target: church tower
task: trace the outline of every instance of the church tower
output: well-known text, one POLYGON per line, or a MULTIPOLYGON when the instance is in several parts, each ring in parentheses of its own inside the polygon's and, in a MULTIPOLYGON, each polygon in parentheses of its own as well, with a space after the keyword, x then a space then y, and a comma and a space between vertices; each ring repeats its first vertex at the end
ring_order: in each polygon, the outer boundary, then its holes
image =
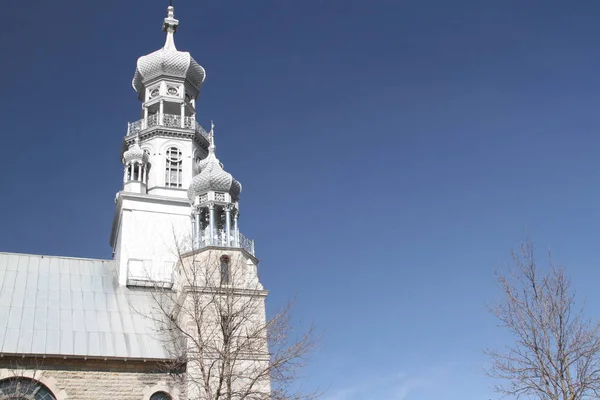
POLYGON ((173 286, 173 270, 183 253, 209 246, 243 249, 254 256, 254 244, 238 231, 238 199, 242 186, 225 171, 215 155, 214 124, 209 133, 196 122, 196 100, 206 76, 205 70, 187 53, 176 49, 174 38, 179 22, 174 16, 174 8, 170 6, 163 24, 166 40, 162 48, 138 59, 132 84, 141 102, 141 119, 128 124, 127 133, 123 140, 123 187, 116 197, 116 210, 110 239, 120 284, 130 286, 149 286, 159 284, 165 287, 173 286))

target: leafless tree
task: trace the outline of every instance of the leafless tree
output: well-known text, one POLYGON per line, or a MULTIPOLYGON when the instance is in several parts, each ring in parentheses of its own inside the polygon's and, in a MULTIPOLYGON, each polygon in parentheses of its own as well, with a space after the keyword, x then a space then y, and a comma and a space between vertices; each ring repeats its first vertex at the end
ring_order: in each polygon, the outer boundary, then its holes
POLYGON ((8 361, 9 367, 6 368, 9 372, 6 377, 0 380, 0 400, 28 400, 53 399, 50 393, 43 385, 38 382, 44 376, 44 372, 40 368, 43 363, 36 358, 20 360, 16 358, 13 358, 8 361))
POLYGON ((534 257, 534 248, 529 238, 517 252, 513 252, 514 269, 507 273, 497 273, 497 280, 504 299, 489 308, 502 325, 514 336, 514 343, 502 351, 486 350, 492 361, 491 366, 486 372, 500 383, 494 388, 500 393, 518 398, 523 397, 547 400, 579 400, 597 398, 600 394, 600 351, 599 324, 590 322, 583 314, 583 309, 577 306, 571 284, 563 269, 550 262, 547 270, 542 271, 537 267, 534 257))
POLYGON ((170 371, 186 369, 185 380, 189 399, 218 400, 301 400, 316 398, 316 393, 307 393, 298 388, 299 373, 316 344, 313 327, 296 336, 290 320, 291 303, 270 318, 266 318, 265 307, 266 292, 258 281, 255 262, 250 255, 238 249, 224 249, 206 248, 199 252, 184 254, 179 251, 173 288, 169 289, 159 284, 154 285, 151 295, 157 312, 151 313, 160 337, 164 338, 171 361, 164 366, 170 371))

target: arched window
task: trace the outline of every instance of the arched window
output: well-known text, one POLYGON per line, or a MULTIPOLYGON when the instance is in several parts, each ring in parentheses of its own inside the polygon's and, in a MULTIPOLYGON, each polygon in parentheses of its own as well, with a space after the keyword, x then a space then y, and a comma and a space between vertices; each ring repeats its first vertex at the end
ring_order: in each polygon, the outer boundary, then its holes
POLYGON ((230 269, 229 264, 230 260, 228 256, 225 255, 220 258, 221 263, 220 268, 220 281, 221 285, 226 285, 230 283, 230 269))
POLYGON ((157 392, 153 394, 150 398, 150 400, 172 400, 172 397, 168 394, 165 392, 164 392, 160 391, 162 392, 157 392))
POLYGON ((13 378, 10 378, 0 381, 0 399, 17 400, 56 400, 56 398, 48 388, 39 382, 32 379, 20 377, 13 378))
POLYGON ((166 157, 166 169, 165 186, 170 187, 182 187, 182 152, 178 148, 174 147, 167 148, 166 157))

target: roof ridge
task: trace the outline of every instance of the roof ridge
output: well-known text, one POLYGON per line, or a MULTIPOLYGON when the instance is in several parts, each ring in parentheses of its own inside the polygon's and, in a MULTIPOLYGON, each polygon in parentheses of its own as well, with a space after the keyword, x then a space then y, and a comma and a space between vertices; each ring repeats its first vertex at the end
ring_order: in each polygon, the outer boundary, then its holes
POLYGON ((84 257, 63 256, 57 255, 38 254, 24 253, 10 252, 6 252, 0 251, 0 255, 7 255, 28 256, 37 257, 46 258, 44 257, 51 258, 71 259, 78 260, 100 261, 105 262, 112 262, 115 260, 109 259, 104 259, 84 257))

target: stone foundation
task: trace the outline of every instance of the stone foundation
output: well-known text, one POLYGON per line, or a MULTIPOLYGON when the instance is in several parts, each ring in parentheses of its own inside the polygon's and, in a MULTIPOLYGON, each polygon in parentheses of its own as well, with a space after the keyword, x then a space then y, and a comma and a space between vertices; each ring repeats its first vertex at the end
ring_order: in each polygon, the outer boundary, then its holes
POLYGON ((174 400, 186 400, 182 392, 183 387, 181 370, 179 374, 169 374, 163 366, 156 362, 121 361, 117 360, 47 359, 34 359, 14 357, 0 357, 0 380, 13 376, 32 378, 47 386, 58 400, 148 400, 152 394, 158 391, 168 392, 174 400))

